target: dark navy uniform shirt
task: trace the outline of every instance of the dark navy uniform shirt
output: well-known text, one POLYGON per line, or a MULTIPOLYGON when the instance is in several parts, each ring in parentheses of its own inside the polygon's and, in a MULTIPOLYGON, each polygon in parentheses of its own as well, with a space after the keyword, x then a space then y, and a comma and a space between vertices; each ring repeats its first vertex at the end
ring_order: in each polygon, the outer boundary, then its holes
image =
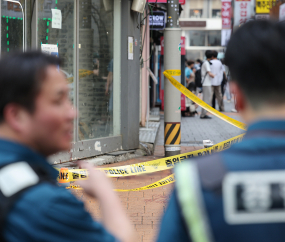
MULTIPOLYGON (((260 171, 285 170, 285 120, 270 121, 261 121, 250 125, 243 141, 220 153, 214 155, 220 155, 222 163, 228 171, 238 172, 247 171, 260 171)), ((226 223, 224 216, 223 203, 222 195, 214 192, 203 187, 201 187, 207 214, 215 242, 250 242, 254 241, 263 242, 273 242, 285 241, 285 223, 271 223, 249 224, 230 225, 226 223)), ((187 228, 179 206, 176 188, 171 197, 165 214, 162 221, 161 228, 158 238, 158 242, 188 241, 192 241, 189 237, 187 228)), ((211 155, 206 158, 211 160, 211 155)), ((197 158, 197 163, 200 161, 197 158)))
MULTIPOLYGON (((69 190, 47 183, 42 183, 27 190, 15 204, 13 208, 7 217, 4 229, 4 236, 7 241, 16 242, 20 242, 45 241, 49 242, 54 241, 68 242, 75 241, 85 241, 112 242, 117 240, 111 234, 104 229, 102 225, 93 220, 89 213, 84 208, 84 204, 75 197, 69 190)), ((51 178, 56 180, 58 172, 48 164, 47 160, 43 156, 22 145, 5 140, 0 140, 0 165, 11 163, 18 161, 24 161, 36 164, 47 170, 51 178)))

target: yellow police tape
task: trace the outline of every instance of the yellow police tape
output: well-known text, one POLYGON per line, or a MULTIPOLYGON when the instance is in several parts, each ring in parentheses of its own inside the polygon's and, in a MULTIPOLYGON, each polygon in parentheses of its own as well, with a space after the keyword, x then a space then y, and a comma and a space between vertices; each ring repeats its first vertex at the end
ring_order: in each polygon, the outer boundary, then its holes
MULTIPOLYGON (((179 163, 184 160, 189 158, 206 155, 222 151, 229 148, 232 144, 240 142, 245 134, 242 134, 227 140, 219 143, 209 148, 206 148, 195 151, 182 154, 160 159, 129 165, 115 167, 105 168, 98 168, 103 171, 110 177, 124 177, 128 176, 146 174, 169 169, 173 168, 175 164, 179 163)), ((202 107, 216 116, 233 125, 241 129, 246 130, 246 125, 219 112, 207 104, 178 82, 171 76, 177 76, 181 75, 181 70, 168 70, 163 73, 168 80, 182 93, 194 102, 202 107)), ((126 191, 137 191, 150 189, 167 185, 175 181, 174 174, 172 174, 156 182, 146 186, 138 188, 132 189, 115 189, 115 191, 125 192, 126 191)), ((73 169, 68 171, 68 177, 71 182, 87 179, 88 174, 86 169, 73 169)), ((71 186, 66 188, 82 189, 80 187, 76 186, 71 186)))
POLYGON ((221 113, 215 109, 210 106, 195 95, 184 86, 172 77, 173 76, 179 76, 181 75, 181 71, 179 70, 167 70, 163 72, 163 73, 168 80, 182 93, 194 102, 209 112, 220 118, 229 123, 241 129, 246 130, 246 125, 243 123, 227 116, 221 113))
MULTIPOLYGON (((186 153, 173 156, 145 162, 128 165, 122 166, 102 168, 96 168, 103 171, 110 177, 124 177, 129 176, 146 174, 160 171, 167 170, 173 168, 175 164, 179 163, 188 158, 197 157, 214 153, 222 151, 228 149, 232 144, 240 142, 245 134, 242 134, 235 137, 229 139, 225 141, 219 143, 209 148, 206 148, 186 153)), ((88 174, 86 169, 69 169, 68 172, 69 181, 73 182, 74 181, 87 179, 88 174)))
MULTIPOLYGON (((174 174, 172 174, 164 178, 149 185, 143 187, 132 189, 114 189, 114 191, 120 192, 137 191, 146 190, 155 188, 167 185, 172 183, 175 182, 174 174)), ((83 189, 80 186, 76 185, 73 185, 65 188, 69 189, 83 189)))

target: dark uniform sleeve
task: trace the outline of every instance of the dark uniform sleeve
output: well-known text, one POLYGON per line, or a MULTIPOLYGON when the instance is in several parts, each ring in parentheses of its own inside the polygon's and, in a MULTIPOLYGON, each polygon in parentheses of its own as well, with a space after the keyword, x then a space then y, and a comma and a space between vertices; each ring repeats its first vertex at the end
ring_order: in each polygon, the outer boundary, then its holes
POLYGON ((45 242, 77 242, 81 241, 88 242, 117 242, 118 240, 112 235, 99 223, 93 220, 90 214, 85 210, 83 202, 79 200, 69 191, 63 188, 47 184, 41 184, 31 189, 23 195, 21 199, 17 202, 7 219, 5 229, 5 237, 7 241, 16 242, 34 242, 38 241, 45 242))
POLYGON ((45 208, 43 214, 44 221, 40 222, 40 228, 43 233, 41 233, 42 238, 38 238, 38 241, 47 241, 47 237, 49 238, 48 241, 53 241, 70 242, 75 241, 110 242, 118 241, 99 223, 93 220, 90 214, 85 210, 82 202, 77 200, 72 194, 66 193, 55 198, 49 206, 45 208))
POLYGON ((171 196, 168 206, 168 207, 163 217, 160 230, 158 237, 158 242, 171 242, 175 241, 184 242, 191 242, 185 225, 183 217, 182 217, 177 198, 176 193, 176 188, 171 196))

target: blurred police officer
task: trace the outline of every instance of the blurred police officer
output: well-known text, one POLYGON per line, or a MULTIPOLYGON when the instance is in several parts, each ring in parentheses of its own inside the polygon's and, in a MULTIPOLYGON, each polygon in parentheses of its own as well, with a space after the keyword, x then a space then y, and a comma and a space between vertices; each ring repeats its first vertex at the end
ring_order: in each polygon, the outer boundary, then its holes
POLYGON ((110 182, 102 172, 96 171, 86 164, 81 165, 89 170, 89 180, 80 183, 85 191, 90 195, 97 198, 101 204, 103 226, 92 219, 91 215, 85 210, 82 202, 77 199, 67 190, 56 185, 57 171, 49 165, 46 157, 57 152, 70 150, 72 138, 73 122, 76 112, 69 100, 69 91, 65 77, 58 69, 60 59, 35 52, 17 54, 0 60, 0 187, 0 241, 101 241, 132 241, 133 236, 131 226, 122 209, 118 198, 114 193, 110 182))
POLYGON ((241 27, 232 37, 228 45, 226 56, 226 63, 229 67, 233 80, 231 85, 237 99, 237 106, 243 119, 248 125, 248 129, 242 142, 234 145, 226 151, 198 159, 182 163, 176 167, 176 186, 161 224, 158 242, 176 241, 214 242, 247 242, 251 241, 266 242, 272 241, 280 242, 285 240, 285 105, 285 28, 284 24, 265 21, 252 21, 241 27))

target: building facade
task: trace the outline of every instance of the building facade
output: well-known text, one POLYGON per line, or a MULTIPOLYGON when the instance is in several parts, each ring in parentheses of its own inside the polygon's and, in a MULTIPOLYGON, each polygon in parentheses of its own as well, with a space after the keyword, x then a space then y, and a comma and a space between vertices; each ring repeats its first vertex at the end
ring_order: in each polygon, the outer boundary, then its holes
POLYGON ((78 116, 74 123, 73 141, 71 150, 51 157, 51 162, 61 162, 94 156, 118 150, 134 149, 139 147, 139 123, 140 65, 139 61, 140 51, 140 27, 137 23, 138 16, 136 12, 131 11, 131 1, 127 0, 27 0, 6 1, 1 0, 1 55, 8 55, 14 51, 34 49, 41 50, 49 54, 56 55, 63 59, 62 71, 66 75, 70 89, 70 99, 78 112, 78 116))
POLYGON ((180 19, 180 25, 182 29, 182 36, 186 36, 186 41, 185 45, 186 51, 186 59, 196 60, 198 58, 203 59, 205 50, 209 49, 213 50, 217 50, 218 52, 222 52, 224 48, 221 45, 221 32, 222 28, 221 9, 221 0, 186 0, 180 19))

